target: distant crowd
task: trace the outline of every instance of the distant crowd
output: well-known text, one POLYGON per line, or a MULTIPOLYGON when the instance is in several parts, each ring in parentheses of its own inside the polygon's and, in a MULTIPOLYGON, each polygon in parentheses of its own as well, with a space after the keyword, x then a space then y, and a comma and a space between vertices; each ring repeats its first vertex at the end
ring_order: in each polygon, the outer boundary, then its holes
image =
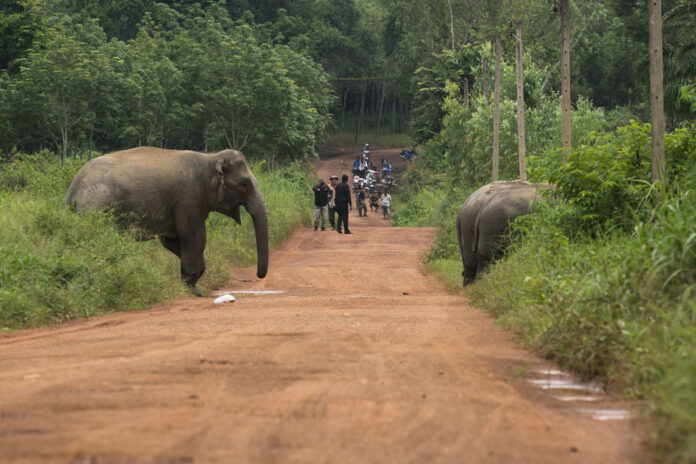
MULTIPOLYGON (((329 185, 321 178, 313 188, 314 196, 314 231, 325 231, 327 219, 330 224, 331 230, 335 230, 339 233, 348 234, 353 234, 349 227, 349 210, 353 209, 351 189, 348 183, 349 178, 347 174, 342 174, 340 184, 337 175, 331 175, 329 185)), ((356 203, 360 217, 367 216, 368 202, 370 211, 377 212, 381 207, 383 219, 386 220, 391 218, 390 206, 391 202, 391 194, 387 191, 380 193, 365 187, 355 189, 356 203)))

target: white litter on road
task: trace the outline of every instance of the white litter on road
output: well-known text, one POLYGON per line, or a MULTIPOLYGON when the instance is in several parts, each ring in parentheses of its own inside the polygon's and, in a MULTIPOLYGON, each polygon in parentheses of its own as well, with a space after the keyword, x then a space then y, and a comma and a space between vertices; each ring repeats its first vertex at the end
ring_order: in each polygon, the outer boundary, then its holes
POLYGON ((227 294, 225 294, 215 299, 214 302, 216 304, 236 301, 236 299, 233 295, 227 294))

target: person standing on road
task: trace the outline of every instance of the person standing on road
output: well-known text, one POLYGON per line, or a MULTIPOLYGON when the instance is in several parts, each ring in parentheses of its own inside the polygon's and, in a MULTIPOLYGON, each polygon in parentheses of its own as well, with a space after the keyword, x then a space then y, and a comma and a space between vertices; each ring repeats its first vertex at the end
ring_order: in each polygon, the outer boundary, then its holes
POLYGON ((338 176, 333 175, 330 177, 330 181, 329 190, 330 188, 329 196, 328 209, 329 221, 331 226, 331 230, 336 230, 336 216, 337 212, 335 198, 335 189, 338 183, 338 176))
POLYGON ((353 234, 349 229, 348 222, 348 214, 349 206, 352 211, 352 205, 351 192, 348 183, 348 176, 344 173, 341 178, 342 182, 337 185, 335 189, 335 198, 338 215, 338 219, 336 227, 338 233, 353 234))
POLYGON ((356 194, 356 202, 360 217, 367 216, 366 194, 365 191, 367 189, 360 189, 356 194))
POLYGON ((328 208, 329 194, 330 190, 323 179, 319 179, 319 183, 313 187, 314 195, 315 197, 314 202, 315 206, 314 211, 314 231, 318 230, 319 221, 321 217, 321 230, 325 231, 326 220, 328 213, 328 208))
POLYGON ((390 208, 391 196, 388 191, 385 191, 382 195, 380 199, 380 201, 382 208, 383 215, 383 219, 386 220, 390 218, 390 208))

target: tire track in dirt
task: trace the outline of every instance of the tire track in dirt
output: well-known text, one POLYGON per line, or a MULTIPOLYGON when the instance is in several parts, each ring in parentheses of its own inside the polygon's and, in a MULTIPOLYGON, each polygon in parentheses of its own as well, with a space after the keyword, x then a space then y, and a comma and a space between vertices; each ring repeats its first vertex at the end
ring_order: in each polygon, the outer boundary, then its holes
MULTIPOLYGON (((147 310, 115 314, 11 335, 0 339, 0 463, 108 463, 355 462, 617 463, 642 462, 639 432, 628 421, 596 422, 545 396, 519 378, 519 372, 532 367, 553 367, 516 346, 511 336, 496 329, 491 318, 469 306, 463 296, 449 294, 422 270, 421 256, 434 240, 435 229, 396 229, 374 215, 359 219, 354 211, 350 214, 354 236, 300 229, 272 255, 268 277, 258 282, 252 268, 239 270, 237 277, 253 279, 251 283, 234 282, 230 288, 238 290, 279 290, 285 293, 259 296, 240 295, 234 304, 214 305, 210 297, 170 302, 147 310)), ((318 162, 320 176, 349 171, 350 153, 318 162)), ((398 165, 397 151, 387 151, 388 156, 398 165)))

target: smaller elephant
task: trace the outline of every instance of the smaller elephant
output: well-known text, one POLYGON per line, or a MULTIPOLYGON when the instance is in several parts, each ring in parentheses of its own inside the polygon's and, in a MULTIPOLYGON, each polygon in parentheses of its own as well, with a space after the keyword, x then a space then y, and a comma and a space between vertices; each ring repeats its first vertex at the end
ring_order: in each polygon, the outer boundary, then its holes
POLYGON ((529 213, 532 200, 540 198, 539 190, 552 188, 548 183, 533 183, 517 180, 512 181, 497 181, 483 186, 470 195, 459 210, 456 223, 459 244, 463 265, 463 287, 475 280, 478 275, 485 270, 492 260, 502 252, 503 248, 502 236, 506 234, 509 229, 509 224, 519 216, 529 213))
POLYGON ((181 277, 197 297, 202 295, 196 284, 205 271, 204 250, 206 242, 205 221, 211 211, 221 212, 240 223, 240 206, 244 207, 252 217, 256 238, 258 262, 257 277, 264 278, 268 267, 268 221, 266 207, 257 182, 244 156, 236 150, 225 150, 215 154, 207 154, 191 151, 168 150, 151 147, 140 147, 101 156, 86 163, 76 175, 71 184, 66 197, 66 205, 78 212, 105 210, 113 211, 122 223, 135 226, 142 232, 141 239, 158 237, 165 248, 179 257, 181 277))

